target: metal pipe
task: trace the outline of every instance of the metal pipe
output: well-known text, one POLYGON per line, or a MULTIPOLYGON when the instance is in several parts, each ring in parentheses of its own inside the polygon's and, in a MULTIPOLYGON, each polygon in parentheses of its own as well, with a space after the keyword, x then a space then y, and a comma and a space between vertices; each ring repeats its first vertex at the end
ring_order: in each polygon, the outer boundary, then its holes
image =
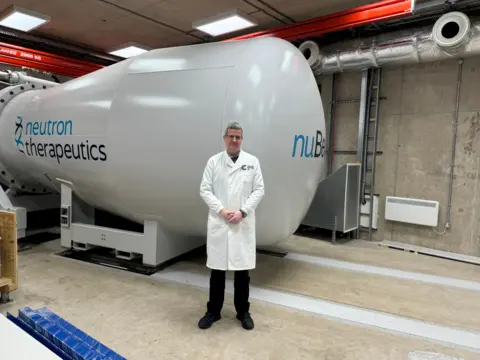
POLYGON ((356 161, 362 161, 365 130, 365 119, 367 102, 368 90, 368 70, 363 70, 361 76, 361 88, 360 101, 359 122, 357 138, 357 156, 356 161))
MULTIPOLYGON (((361 165, 361 179, 360 198, 360 202, 364 202, 364 196, 365 180, 363 177, 363 168, 365 165, 362 161, 364 148, 365 144, 365 119, 367 102, 368 88, 368 70, 362 71, 361 84, 360 108, 359 115, 359 121, 357 139, 357 146, 356 159, 361 165)), ((355 237, 359 238, 361 215, 359 210, 357 213, 357 220, 359 225, 355 233, 355 237)), ((358 208, 360 209, 360 203, 358 208)))
POLYGON ((330 108, 329 132, 329 156, 328 175, 330 175, 333 171, 334 149, 334 133, 335 125, 336 93, 335 82, 336 78, 335 74, 332 74, 332 85, 331 89, 330 108))
POLYGON ((446 5, 446 1, 444 0, 427 0, 425 1, 417 0, 412 3, 412 13, 415 15, 423 14, 429 12, 436 11, 440 11, 444 9, 446 5))
POLYGON ((10 74, 8 72, 0 71, 0 81, 6 82, 9 85, 11 85, 10 80, 10 74))
MULTIPOLYGON (((336 149, 335 148, 334 153, 338 154, 347 155, 354 155, 356 154, 356 150, 346 150, 336 149)), ((382 155, 383 153, 383 151, 378 151, 377 149, 377 155, 382 155)), ((373 151, 368 151, 367 154, 369 155, 373 155, 373 151)))
POLYGON ((364 151, 367 144, 366 137, 368 134, 366 136, 366 113, 368 98, 368 78, 369 70, 363 70, 361 76, 361 96, 359 116, 359 121, 357 139, 357 153, 356 160, 361 163, 361 187, 360 191, 361 203, 364 203, 365 189, 365 185, 364 168, 367 166, 364 162, 364 151))
POLYGON ((366 181, 368 166, 367 154, 368 152, 368 139, 370 135, 369 131, 370 127, 370 117, 371 103, 372 89, 373 83, 371 80, 369 75, 372 75, 371 69, 370 71, 369 69, 367 77, 370 81, 368 81, 368 87, 366 104, 365 111, 365 120, 364 139, 362 156, 361 163, 362 164, 361 169, 362 174, 361 175, 362 182, 361 185, 361 203, 364 204, 366 203, 365 194, 366 181))
POLYGON ((459 60, 457 83, 456 102, 455 109, 455 121, 453 125, 453 133, 452 148, 450 168, 450 174, 448 196, 448 200, 447 215, 445 225, 445 229, 451 228, 451 214, 452 200, 453 190, 454 170, 455 166, 456 146, 458 130, 460 96, 462 80, 463 64, 463 59, 459 60))
POLYGON ((441 13, 447 11, 451 8, 457 9, 457 11, 461 11, 464 9, 469 10, 473 10, 478 3, 478 0, 416 0, 412 2, 412 12, 413 16, 421 15, 422 17, 426 15, 441 12, 441 13))
POLYGON ((18 76, 18 80, 14 83, 32 83, 37 85, 48 86, 55 86, 59 85, 59 83, 42 79, 30 76, 27 75, 20 72, 14 72, 15 75, 18 76))
POLYGON ((30 83, 41 86, 46 86, 50 87, 59 85, 59 83, 54 82, 34 77, 25 74, 21 72, 4 71, 0 71, 0 80, 7 82, 12 85, 23 83, 30 83))
POLYGON ((458 12, 450 12, 440 17, 432 27, 425 27, 415 30, 406 30, 383 34, 373 37, 330 45, 319 50, 318 45, 312 41, 307 41, 301 44, 299 48, 305 55, 315 75, 330 74, 340 72, 365 70, 364 69, 393 65, 397 66, 430 62, 451 59, 456 59, 480 55, 480 21, 471 22, 465 14, 458 12))

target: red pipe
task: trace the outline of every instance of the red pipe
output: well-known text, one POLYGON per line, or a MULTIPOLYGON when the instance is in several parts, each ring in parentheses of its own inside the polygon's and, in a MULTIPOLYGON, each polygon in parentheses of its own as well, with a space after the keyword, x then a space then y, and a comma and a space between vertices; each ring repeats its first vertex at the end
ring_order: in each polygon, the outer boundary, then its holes
POLYGON ((50 72, 54 74, 62 75, 72 77, 79 77, 97 70, 103 68, 103 66, 95 64, 68 58, 35 50, 29 49, 14 45, 4 43, 0 43, 0 63, 4 63, 20 67, 24 66, 50 72))
POLYGON ((289 25, 277 28, 244 35, 228 39, 223 41, 241 40, 258 37, 278 37, 287 40, 294 40, 307 37, 317 36, 363 25, 408 16, 412 14, 412 0, 383 0, 375 3, 355 8, 345 11, 289 25))

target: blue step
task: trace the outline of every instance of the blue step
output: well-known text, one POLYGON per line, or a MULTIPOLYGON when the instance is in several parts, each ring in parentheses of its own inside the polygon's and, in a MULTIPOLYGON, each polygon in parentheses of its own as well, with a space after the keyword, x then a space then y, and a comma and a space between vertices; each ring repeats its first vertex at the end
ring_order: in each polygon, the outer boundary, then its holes
POLYGON ((9 318, 22 328, 47 346, 59 356, 67 360, 101 360, 105 359, 114 360, 126 360, 126 359, 79 329, 50 310, 46 307, 34 310, 29 307, 20 308, 18 318, 13 318, 10 314, 9 318))

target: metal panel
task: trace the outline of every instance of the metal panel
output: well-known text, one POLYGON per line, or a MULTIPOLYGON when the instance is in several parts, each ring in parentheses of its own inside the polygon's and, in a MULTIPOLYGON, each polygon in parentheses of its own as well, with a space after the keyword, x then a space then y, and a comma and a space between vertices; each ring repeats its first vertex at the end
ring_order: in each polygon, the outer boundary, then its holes
POLYGON ((345 209, 344 232, 348 232, 358 228, 358 218, 360 199, 360 190, 361 172, 361 168, 360 164, 347 164, 347 184, 345 204, 345 209))
POLYGON ((319 186, 308 212, 304 218, 302 224, 314 227, 345 232, 358 228, 358 218, 360 171, 360 164, 346 164, 324 180, 319 186))

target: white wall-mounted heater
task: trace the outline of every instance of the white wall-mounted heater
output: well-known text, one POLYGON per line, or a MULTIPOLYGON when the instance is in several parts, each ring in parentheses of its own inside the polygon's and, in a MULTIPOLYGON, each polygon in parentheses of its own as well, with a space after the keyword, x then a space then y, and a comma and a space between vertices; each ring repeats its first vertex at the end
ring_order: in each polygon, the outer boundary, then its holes
POLYGON ((439 202, 437 201, 409 198, 386 196, 385 217, 386 221, 387 220, 435 227, 438 225, 439 207, 439 202))

